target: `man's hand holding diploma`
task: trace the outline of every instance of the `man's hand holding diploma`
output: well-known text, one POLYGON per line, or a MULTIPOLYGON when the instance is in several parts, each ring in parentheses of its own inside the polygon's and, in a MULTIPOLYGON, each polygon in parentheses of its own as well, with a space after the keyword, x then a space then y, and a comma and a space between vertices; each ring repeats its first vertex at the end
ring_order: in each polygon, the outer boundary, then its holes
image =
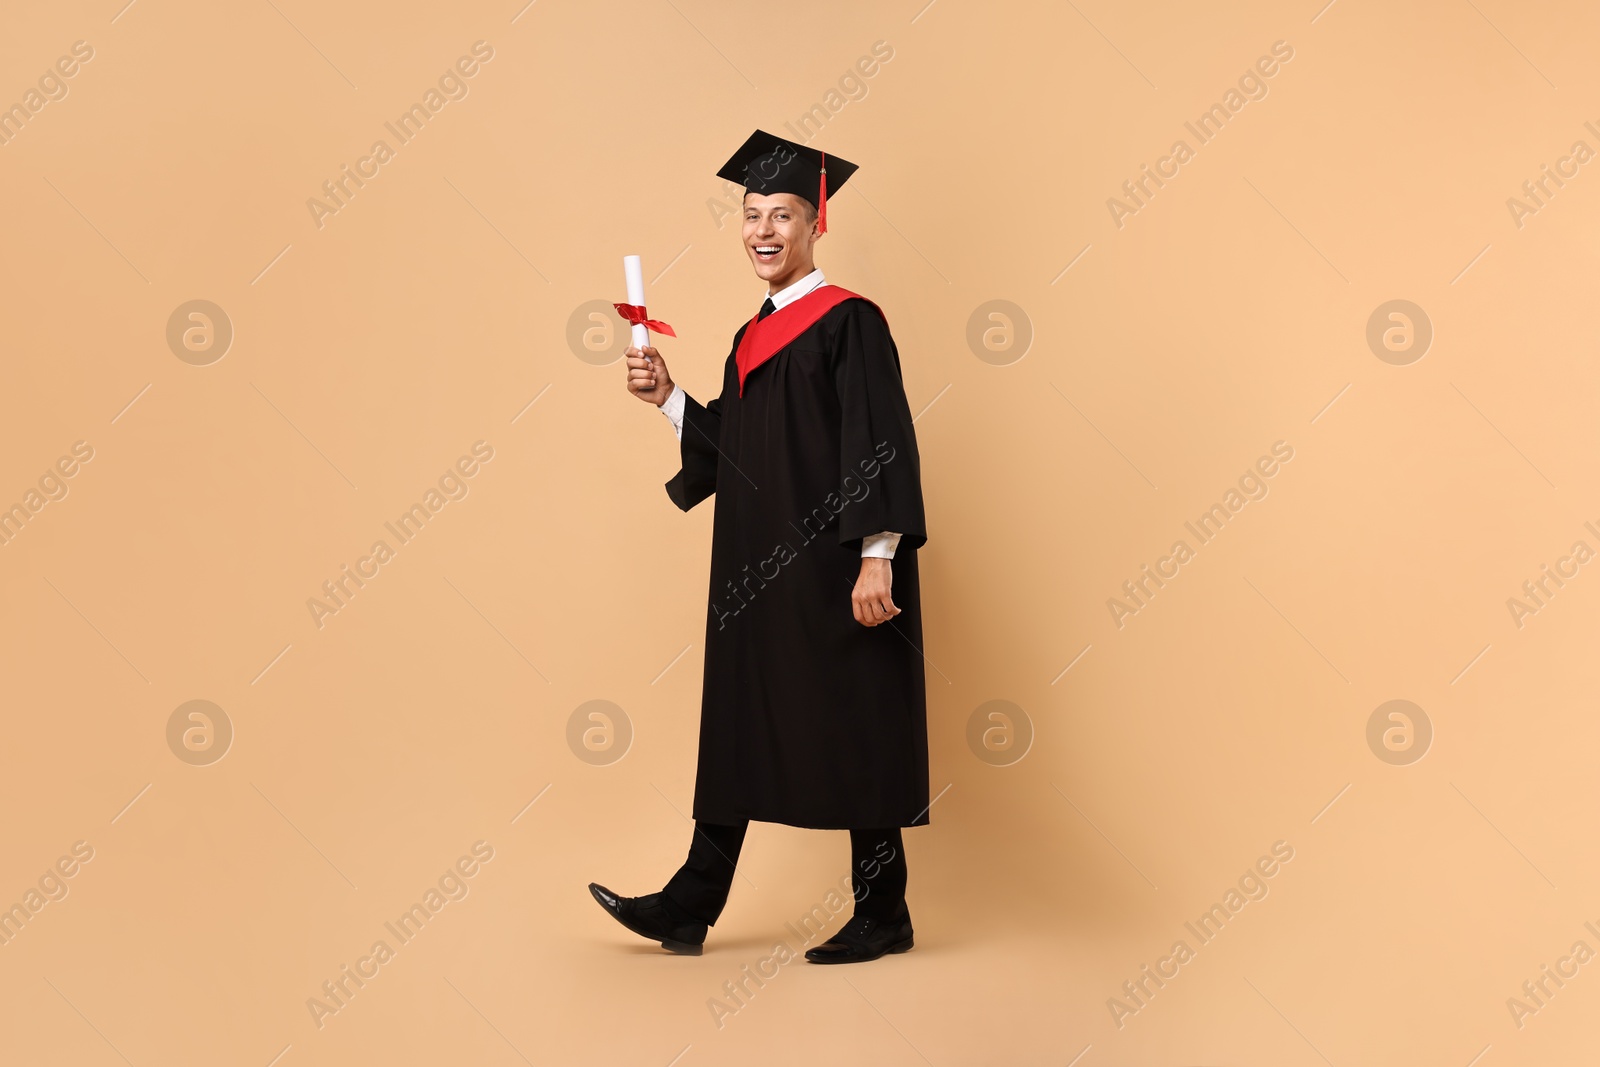
POLYGON ((629 371, 627 386, 635 395, 660 407, 672 393, 673 383, 659 352, 646 343, 649 330, 676 337, 671 325, 648 317, 646 310, 641 258, 635 254, 623 257, 628 303, 614 305, 618 311, 631 325, 631 345, 625 350, 629 371))
POLYGON ((659 352, 652 346, 637 347, 629 346, 625 352, 628 369, 627 389, 641 399, 660 407, 672 393, 674 383, 659 352))

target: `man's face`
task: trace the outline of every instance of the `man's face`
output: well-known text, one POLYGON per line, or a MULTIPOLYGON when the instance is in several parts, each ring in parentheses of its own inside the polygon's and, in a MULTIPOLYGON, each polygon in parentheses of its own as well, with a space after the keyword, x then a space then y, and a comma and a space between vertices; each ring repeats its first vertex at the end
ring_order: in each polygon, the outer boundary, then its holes
POLYGON ((757 275, 769 284, 769 290, 774 292, 803 277, 814 269, 813 246, 819 236, 816 219, 806 222, 808 206, 801 197, 787 193, 771 194, 747 193, 744 200, 743 240, 757 275))

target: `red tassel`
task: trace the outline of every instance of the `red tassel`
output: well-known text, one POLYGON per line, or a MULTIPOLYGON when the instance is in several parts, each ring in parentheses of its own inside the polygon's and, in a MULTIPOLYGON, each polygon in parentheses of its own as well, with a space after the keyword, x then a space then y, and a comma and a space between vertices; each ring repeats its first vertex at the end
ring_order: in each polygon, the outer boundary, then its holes
POLYGON ((826 163, 825 153, 820 153, 822 164, 821 168, 819 198, 818 202, 819 234, 827 232, 826 212, 827 198, 826 163))

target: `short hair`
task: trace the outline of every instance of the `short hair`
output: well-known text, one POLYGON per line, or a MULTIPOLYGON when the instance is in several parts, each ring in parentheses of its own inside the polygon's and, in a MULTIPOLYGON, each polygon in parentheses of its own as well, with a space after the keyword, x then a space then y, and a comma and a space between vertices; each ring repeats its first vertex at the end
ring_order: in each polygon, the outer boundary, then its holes
MULTIPOLYGON (((805 221, 809 223, 815 221, 818 215, 818 210, 815 204, 805 197, 798 194, 790 194, 801 200, 804 208, 805 216, 805 221)), ((756 190, 745 189, 744 197, 756 190)))

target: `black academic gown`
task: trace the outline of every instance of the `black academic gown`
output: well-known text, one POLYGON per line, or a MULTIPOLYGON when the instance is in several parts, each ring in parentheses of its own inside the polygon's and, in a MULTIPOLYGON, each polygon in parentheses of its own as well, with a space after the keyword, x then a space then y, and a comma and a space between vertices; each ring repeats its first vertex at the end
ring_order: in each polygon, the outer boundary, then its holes
POLYGON ((896 347, 880 310, 864 299, 851 298, 832 308, 797 338, 748 374, 741 394, 735 355, 748 324, 736 335, 724 369, 721 395, 704 406, 686 395, 681 442, 682 469, 666 485, 671 500, 685 511, 715 493, 703 692, 693 816, 724 825, 747 819, 816 828, 867 828, 923 825, 930 822, 925 685, 917 551, 926 541, 919 458, 896 347), (862 626, 852 615, 851 594, 861 568, 862 538, 885 530, 902 533, 892 561, 892 598, 901 613, 875 627, 862 626))

